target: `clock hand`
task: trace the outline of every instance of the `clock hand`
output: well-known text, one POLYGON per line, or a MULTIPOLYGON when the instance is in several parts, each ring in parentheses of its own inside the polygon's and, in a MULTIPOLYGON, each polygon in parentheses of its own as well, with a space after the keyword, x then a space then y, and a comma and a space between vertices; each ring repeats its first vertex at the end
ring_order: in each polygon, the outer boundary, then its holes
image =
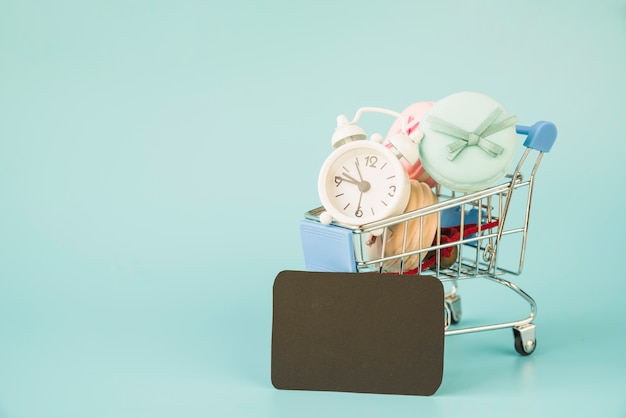
POLYGON ((369 182, 363 180, 362 173, 361 175, 360 169, 360 165, 357 158, 355 162, 355 164, 357 171, 360 180, 358 186, 360 191, 362 192, 366 192, 369 190, 371 186, 369 182))
POLYGON ((356 184, 361 192, 367 192, 370 188, 371 186, 369 182, 363 180, 359 181, 355 179, 346 173, 342 173, 342 175, 346 177, 341 179, 351 183, 356 184))
POLYGON ((357 205, 357 208, 355 212, 355 216, 360 217, 362 216, 361 205, 361 203, 363 192, 361 191, 357 205))
POLYGON ((355 167, 356 165, 357 172, 359 176, 360 181, 363 182, 363 179, 360 171, 360 167, 359 165, 358 158, 355 162, 355 167))
POLYGON ((362 182, 354 178, 346 173, 342 173, 342 176, 345 176, 343 177, 339 177, 346 181, 350 183, 352 183, 358 185, 362 182))

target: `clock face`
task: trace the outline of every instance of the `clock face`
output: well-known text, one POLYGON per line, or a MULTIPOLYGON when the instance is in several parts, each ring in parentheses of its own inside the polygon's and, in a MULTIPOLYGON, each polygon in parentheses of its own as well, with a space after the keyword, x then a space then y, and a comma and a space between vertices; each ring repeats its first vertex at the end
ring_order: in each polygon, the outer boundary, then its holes
POLYGON ((409 199, 410 189, 408 176, 399 160, 383 144, 363 140, 353 142, 343 145, 334 151, 327 159, 321 169, 318 184, 320 198, 325 209, 340 222, 355 225, 362 225, 389 217, 403 212, 409 199))

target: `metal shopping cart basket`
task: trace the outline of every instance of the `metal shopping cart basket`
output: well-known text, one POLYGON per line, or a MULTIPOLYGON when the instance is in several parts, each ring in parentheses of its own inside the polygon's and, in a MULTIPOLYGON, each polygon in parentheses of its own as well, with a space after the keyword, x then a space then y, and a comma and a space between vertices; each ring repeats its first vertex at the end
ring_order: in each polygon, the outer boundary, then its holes
POLYGON ((300 224, 307 271, 382 272, 386 263, 399 263, 399 274, 431 275, 442 281, 446 286, 444 297, 444 324, 446 336, 458 334, 509 328, 513 330, 515 351, 524 356, 532 354, 536 347, 535 328, 536 303, 533 298, 510 280, 510 276, 520 276, 523 266, 535 176, 543 155, 550 150, 556 138, 556 128, 552 123, 543 121, 530 126, 516 126, 517 133, 526 136, 524 143, 525 148, 513 173, 508 175, 503 183, 477 192, 459 194, 437 186, 438 203, 376 222, 356 227, 335 222, 330 225, 322 225, 319 220, 323 207, 308 211, 300 224), (461 306, 458 290, 459 282, 468 279, 484 279, 509 289, 528 303, 529 314, 519 320, 460 328, 461 306), (426 217, 435 214, 437 218, 436 236, 430 246, 405 252, 406 232, 401 253, 384 256, 386 243, 385 228, 399 225, 407 231, 409 222, 424 222, 426 217), (380 239, 382 251, 375 256, 363 250, 374 235, 380 239), (516 242, 513 260, 501 258, 501 247, 509 240, 516 242), (416 255, 422 260, 418 267, 408 271, 403 270, 404 261, 416 255))

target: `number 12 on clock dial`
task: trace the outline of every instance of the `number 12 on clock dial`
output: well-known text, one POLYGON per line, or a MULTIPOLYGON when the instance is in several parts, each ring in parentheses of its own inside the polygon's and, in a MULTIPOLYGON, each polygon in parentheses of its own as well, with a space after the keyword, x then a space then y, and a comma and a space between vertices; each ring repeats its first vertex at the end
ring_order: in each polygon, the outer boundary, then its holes
POLYGON ((397 157, 382 144, 365 140, 353 142, 343 145, 337 149, 327 158, 322 167, 318 181, 318 191, 324 208, 339 222, 354 225, 362 225, 389 217, 403 212, 408 201, 410 190, 408 175, 397 157))

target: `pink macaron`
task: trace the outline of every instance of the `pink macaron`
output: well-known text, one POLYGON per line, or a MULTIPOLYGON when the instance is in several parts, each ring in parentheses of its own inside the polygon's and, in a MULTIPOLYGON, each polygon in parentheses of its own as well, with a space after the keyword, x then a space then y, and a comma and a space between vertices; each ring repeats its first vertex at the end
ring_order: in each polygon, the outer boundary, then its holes
MULTIPOLYGON (((411 135, 418 127, 424 115, 434 106, 435 102, 417 102, 404 109, 401 113, 405 119, 407 124, 407 130, 406 134, 411 135)), ((400 160, 408 174, 410 179, 414 179, 427 184, 432 188, 438 184, 424 169, 419 159, 413 164, 412 164, 403 158, 400 160)), ((402 118, 397 118, 389 130, 386 137, 387 138, 391 137, 392 135, 402 133, 402 118)))

